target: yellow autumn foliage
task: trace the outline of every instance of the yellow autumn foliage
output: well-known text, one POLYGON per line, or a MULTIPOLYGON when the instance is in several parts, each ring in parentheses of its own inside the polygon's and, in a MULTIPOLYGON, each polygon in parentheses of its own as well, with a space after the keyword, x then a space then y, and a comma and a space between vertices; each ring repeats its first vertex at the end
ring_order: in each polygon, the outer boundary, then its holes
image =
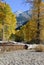
POLYGON ((0 2, 0 26, 1 24, 0 30, 5 30, 1 33, 4 35, 4 40, 8 40, 10 35, 13 33, 14 34, 15 34, 16 22, 16 16, 12 11, 9 5, 2 2, 0 2))

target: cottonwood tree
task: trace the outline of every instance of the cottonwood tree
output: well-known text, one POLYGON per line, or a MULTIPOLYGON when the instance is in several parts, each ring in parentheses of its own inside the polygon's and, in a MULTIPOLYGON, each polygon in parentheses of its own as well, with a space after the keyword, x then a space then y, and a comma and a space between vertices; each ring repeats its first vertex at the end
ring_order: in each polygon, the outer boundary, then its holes
POLYGON ((3 40, 8 40, 10 35, 13 33, 14 34, 15 33, 16 21, 16 17, 14 13, 12 13, 10 6, 8 4, 1 2, 0 3, 0 23, 1 27, 0 25, 0 30, 2 30, 2 36, 3 40))
POLYGON ((40 39, 41 41, 40 36, 41 32, 40 34, 41 28, 41 21, 43 21, 44 17, 44 11, 43 13, 44 9, 44 6, 42 0, 27 0, 27 2, 33 4, 32 13, 32 19, 36 22, 37 26, 37 29, 36 34, 37 32, 36 38, 36 42, 39 43, 40 43, 40 39), (43 5, 43 6, 42 7, 42 5, 43 5))

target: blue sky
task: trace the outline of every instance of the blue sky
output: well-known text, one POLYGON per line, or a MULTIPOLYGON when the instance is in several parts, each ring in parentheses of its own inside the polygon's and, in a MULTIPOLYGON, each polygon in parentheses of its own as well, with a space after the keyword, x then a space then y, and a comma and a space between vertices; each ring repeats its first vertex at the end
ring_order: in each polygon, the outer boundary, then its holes
MULTIPOLYGON (((25 11, 30 9, 29 3, 28 5, 27 3, 26 5, 25 0, 5 0, 7 4, 8 3, 9 4, 13 12, 15 12, 21 10, 25 11)), ((44 0, 43 0, 43 1, 44 1, 44 0)))
POLYGON ((18 10, 23 10, 24 11, 29 10, 29 4, 25 4, 25 0, 5 0, 7 4, 8 3, 12 9, 13 12, 20 11, 18 10))

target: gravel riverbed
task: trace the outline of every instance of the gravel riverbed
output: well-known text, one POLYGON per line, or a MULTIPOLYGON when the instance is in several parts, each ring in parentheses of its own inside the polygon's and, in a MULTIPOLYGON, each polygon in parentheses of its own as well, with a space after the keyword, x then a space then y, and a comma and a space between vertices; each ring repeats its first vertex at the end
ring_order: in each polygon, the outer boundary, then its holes
POLYGON ((44 65, 44 52, 32 52, 28 50, 20 50, 16 51, 8 52, 0 53, 0 65, 44 65))

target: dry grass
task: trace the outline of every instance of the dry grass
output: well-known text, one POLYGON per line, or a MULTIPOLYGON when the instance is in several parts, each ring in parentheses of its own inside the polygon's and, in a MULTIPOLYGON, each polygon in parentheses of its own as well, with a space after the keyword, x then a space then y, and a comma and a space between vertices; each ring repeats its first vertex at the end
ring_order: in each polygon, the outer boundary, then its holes
POLYGON ((8 46, 0 46, 1 51, 4 51, 2 52, 7 51, 7 52, 10 51, 21 50, 25 49, 24 46, 25 45, 12 45, 8 46))
POLYGON ((44 52, 44 45, 40 44, 37 46, 36 45, 35 51, 38 52, 44 52))

